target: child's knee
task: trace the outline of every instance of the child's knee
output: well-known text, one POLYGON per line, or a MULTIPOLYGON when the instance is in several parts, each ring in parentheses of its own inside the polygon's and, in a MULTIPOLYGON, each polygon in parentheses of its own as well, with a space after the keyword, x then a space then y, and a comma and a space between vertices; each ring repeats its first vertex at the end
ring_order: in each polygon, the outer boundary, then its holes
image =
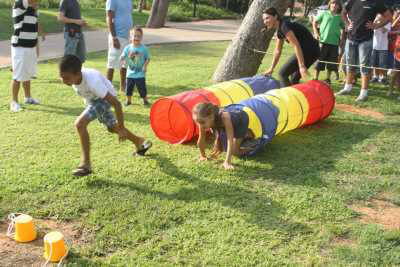
POLYGON ((76 119, 75 123, 74 123, 76 128, 78 131, 83 130, 87 128, 88 122, 84 117, 78 117, 80 118, 76 119))

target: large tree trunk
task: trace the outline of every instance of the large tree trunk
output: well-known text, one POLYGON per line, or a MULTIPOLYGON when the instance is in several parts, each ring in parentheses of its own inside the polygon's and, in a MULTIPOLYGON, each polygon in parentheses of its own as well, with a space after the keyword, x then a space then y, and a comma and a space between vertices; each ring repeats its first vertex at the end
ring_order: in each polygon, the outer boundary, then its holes
POLYGON ((254 0, 249 9, 239 29, 220 62, 213 76, 214 81, 218 82, 245 77, 252 76, 257 73, 259 67, 265 55, 261 53, 255 53, 253 49, 264 51, 268 49, 269 44, 274 34, 274 31, 263 31, 264 27, 262 19, 262 14, 263 10, 269 7, 273 7, 277 8, 280 14, 284 14, 288 6, 288 0, 254 0))
POLYGON ((147 22, 146 27, 151 28, 160 28, 164 26, 167 17, 168 7, 169 3, 168 0, 153 0, 153 2, 150 16, 147 22))

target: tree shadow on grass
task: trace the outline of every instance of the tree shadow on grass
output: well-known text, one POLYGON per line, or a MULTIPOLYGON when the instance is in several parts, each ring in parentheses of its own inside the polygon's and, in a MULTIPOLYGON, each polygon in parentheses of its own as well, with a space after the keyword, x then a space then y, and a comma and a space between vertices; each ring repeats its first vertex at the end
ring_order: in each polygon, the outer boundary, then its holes
MULTIPOLYGON (((286 211, 279 203, 264 195, 244 188, 226 183, 213 183, 184 172, 177 167, 166 158, 161 156, 152 156, 158 162, 162 162, 161 167, 167 174, 173 175, 178 179, 184 179, 193 183, 196 187, 192 188, 182 187, 176 191, 171 193, 167 193, 159 190, 155 190, 147 186, 136 184, 132 182, 117 182, 106 179, 99 179, 91 180, 87 182, 88 187, 97 188, 109 187, 120 188, 129 188, 129 190, 136 191, 146 195, 152 195, 162 200, 179 201, 183 201, 187 203, 191 203, 204 201, 217 202, 223 206, 237 210, 247 215, 244 216, 249 223, 256 225, 263 229, 274 230, 285 233, 289 235, 294 235, 302 233, 309 233, 313 231, 306 225, 288 220, 283 218, 286 211)), ((171 227, 177 224, 174 221, 170 221, 171 227)))
MULTIPOLYGON (((26 107, 25 109, 29 110, 30 111, 37 111, 49 113, 53 113, 61 115, 65 115, 70 116, 77 117, 83 112, 85 108, 84 106, 80 107, 68 107, 62 106, 48 105, 42 104, 38 106, 36 106, 33 108, 26 107)), ((149 125, 149 115, 145 115, 138 113, 133 113, 130 111, 124 110, 124 117, 125 121, 127 121, 135 123, 139 123, 143 125, 149 125)))
POLYGON ((288 132, 280 136, 274 137, 273 141, 265 147, 263 152, 254 157, 246 158, 250 161, 266 161, 273 167, 266 173, 261 173, 251 168, 239 168, 238 173, 248 178, 261 179, 272 179, 277 182, 280 182, 299 185, 316 186, 323 186, 326 182, 323 175, 327 172, 331 171, 335 169, 337 160, 343 157, 353 150, 353 146, 377 135, 385 128, 384 124, 369 121, 355 120, 342 120, 334 118, 322 122, 318 124, 288 132))

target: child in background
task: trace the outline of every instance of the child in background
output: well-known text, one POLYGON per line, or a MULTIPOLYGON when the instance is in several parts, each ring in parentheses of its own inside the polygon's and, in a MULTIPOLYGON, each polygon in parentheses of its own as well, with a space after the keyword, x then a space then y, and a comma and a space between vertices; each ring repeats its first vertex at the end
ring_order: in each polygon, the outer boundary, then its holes
MULTIPOLYGON (((371 56, 371 64, 374 68, 373 77, 370 82, 378 82, 383 84, 387 84, 386 71, 378 68, 388 69, 388 58, 389 54, 388 52, 389 44, 389 40, 388 35, 391 29, 391 21, 384 26, 380 28, 374 30, 373 43, 373 48, 371 56)), ((378 23, 383 18, 381 14, 378 14, 376 17, 375 22, 378 23)))
POLYGON ((132 43, 126 46, 123 51, 120 60, 125 62, 127 69, 126 96, 127 96, 126 105, 131 105, 132 101, 132 96, 135 85, 138 89, 139 94, 143 101, 144 105, 149 105, 147 97, 147 93, 146 80, 145 78, 147 70, 147 67, 150 61, 149 53, 147 47, 141 43, 143 36, 143 31, 140 27, 136 27, 131 30, 131 39, 132 43))
POLYGON ((12 100, 10 104, 10 110, 13 112, 19 112, 21 108, 18 102, 18 96, 21 83, 24 89, 26 104, 39 104, 39 101, 31 97, 31 79, 36 73, 37 56, 36 55, 36 47, 38 39, 37 0, 16 0, 13 7, 13 12, 14 32, 11 41, 11 52, 13 77, 12 86, 12 100))
MULTIPOLYGON (((392 26, 391 32, 389 32, 389 51, 392 55, 392 67, 393 69, 390 74, 388 72, 388 76, 391 76, 390 83, 389 91, 387 92, 387 96, 392 96, 394 87, 399 87, 400 79, 400 62, 396 59, 395 55, 399 53, 396 48, 397 44, 400 44, 398 40, 400 35, 400 7, 396 7, 393 11, 393 15, 392 26)), ((400 97, 399 95, 399 99, 400 101, 400 97)))
POLYGON ((198 103, 193 109, 193 118, 199 128, 199 136, 197 144, 200 151, 200 159, 201 161, 209 159, 206 155, 205 150, 206 143, 205 141, 207 129, 212 129, 216 136, 213 152, 211 154, 211 158, 216 158, 222 150, 220 140, 220 135, 223 130, 226 134, 227 140, 227 147, 226 158, 223 164, 225 169, 233 169, 234 167, 231 162, 233 155, 237 156, 241 156, 245 151, 239 147, 244 139, 252 136, 251 130, 248 129, 249 121, 247 113, 239 109, 230 109, 229 106, 220 110, 218 106, 216 106, 211 103, 198 103))
POLYGON ((106 126, 109 132, 117 134, 120 141, 129 140, 136 146, 137 151, 137 155, 143 156, 152 145, 151 141, 146 141, 141 137, 139 137, 130 132, 124 125, 124 119, 121 104, 116 97, 117 94, 110 81, 105 78, 99 71, 92 69, 88 69, 82 68, 82 63, 79 58, 73 55, 65 55, 62 59, 59 66, 60 76, 64 84, 68 85, 73 87, 77 94, 84 98, 87 105, 86 109, 82 113, 77 119, 75 123, 80 139, 82 152, 80 164, 73 173, 74 176, 84 176, 88 175, 92 172, 90 156, 90 142, 87 127, 89 123, 97 118, 102 123, 106 126), (113 107, 116 115, 116 119, 111 111, 111 107, 113 107))
MULTIPOLYGON (((340 40, 344 38, 344 31, 345 25, 341 17, 342 6, 339 0, 329 0, 329 10, 322 13, 313 21, 313 27, 315 38, 321 42, 321 48, 320 61, 327 61, 337 63, 339 57, 338 53, 339 49, 340 40), (320 26, 320 30, 318 30, 318 23, 320 26)), ((330 79, 332 71, 336 73, 336 79, 339 79, 338 66, 337 64, 326 64, 319 61, 316 67, 316 74, 315 79, 319 79, 319 72, 325 70, 325 64, 328 72, 326 82, 330 83, 332 81, 330 79)))

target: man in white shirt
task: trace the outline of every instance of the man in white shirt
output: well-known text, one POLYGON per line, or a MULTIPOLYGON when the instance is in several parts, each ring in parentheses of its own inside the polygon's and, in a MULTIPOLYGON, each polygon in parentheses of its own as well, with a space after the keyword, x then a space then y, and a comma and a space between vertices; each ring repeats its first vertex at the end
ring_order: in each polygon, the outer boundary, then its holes
POLYGON ((78 95, 84 98, 87 105, 86 109, 82 113, 77 119, 75 123, 80 139, 82 152, 80 165, 74 170, 73 175, 78 176, 85 176, 92 173, 90 155, 90 142, 87 127, 89 123, 97 118, 102 123, 106 126, 109 132, 118 134, 120 142, 129 139, 137 148, 136 154, 142 157, 153 144, 148 140, 145 140, 141 137, 135 135, 124 126, 124 120, 121 103, 116 97, 116 92, 110 81, 105 78, 100 72, 94 69, 88 69, 82 68, 82 63, 79 58, 73 55, 65 55, 62 59, 59 65, 60 76, 64 84, 72 86, 78 95), (116 119, 110 108, 113 107, 115 112, 116 119))

